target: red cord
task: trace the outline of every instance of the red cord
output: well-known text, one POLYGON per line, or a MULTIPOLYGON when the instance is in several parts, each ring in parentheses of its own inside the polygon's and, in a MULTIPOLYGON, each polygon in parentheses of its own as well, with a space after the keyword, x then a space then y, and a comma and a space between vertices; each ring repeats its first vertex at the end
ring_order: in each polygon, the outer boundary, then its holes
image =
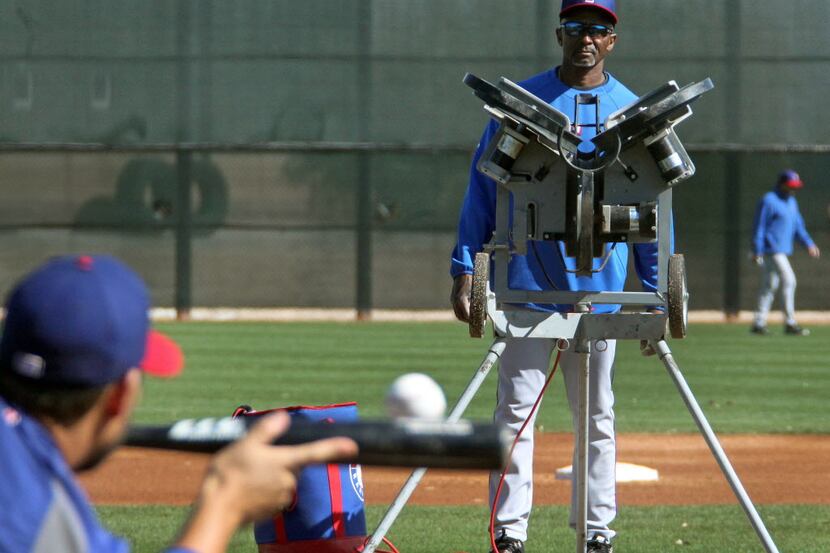
POLYGON ((562 350, 557 350, 557 354, 550 373, 533 406, 531 411, 518 432, 511 446, 508 457, 508 464, 502 471, 491 508, 491 512, 489 528, 491 545, 493 553, 498 553, 498 549, 495 542, 495 518, 496 510, 507 471, 512 461, 512 457, 514 449, 523 432, 537 409, 556 371, 562 350))
MULTIPOLYGON (((512 460, 512 455, 516 445, 527 425, 532 418, 540 403, 556 371, 562 350, 557 350, 557 354, 550 373, 532 408, 530 413, 517 434, 512 444, 507 459, 512 460)), ((499 481, 491 510, 489 530, 491 545, 494 552, 498 551, 495 541, 495 509, 499 499, 506 474, 509 467, 509 463, 501 473, 499 481)), ((388 553, 400 553, 394 545, 384 536, 383 541, 392 550, 388 553)), ((356 550, 361 552, 369 540, 368 536, 366 542, 356 550)))
POLYGON ((393 545, 391 541, 384 537, 383 542, 390 547, 391 551, 391 553, 399 553, 398 549, 393 545))
MULTIPOLYGON (((394 546, 392 542, 385 537, 383 537, 382 540, 390 549, 390 551, 385 551, 376 549, 376 553, 400 553, 398 549, 394 546)), ((372 536, 367 536, 367 537, 363 544, 354 550, 358 553, 362 553, 369 542, 372 536)))

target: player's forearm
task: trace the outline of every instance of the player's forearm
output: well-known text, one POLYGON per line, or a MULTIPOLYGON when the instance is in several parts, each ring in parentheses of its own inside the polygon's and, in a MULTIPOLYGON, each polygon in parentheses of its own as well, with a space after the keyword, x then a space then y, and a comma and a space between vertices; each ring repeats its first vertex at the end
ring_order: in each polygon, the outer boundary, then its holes
POLYGON ((797 223, 795 236, 804 247, 808 249, 815 246, 815 243, 809 234, 804 224, 803 219, 799 218, 798 225, 797 223))
POLYGON ((765 235, 769 226, 768 219, 769 208, 762 202, 759 206, 753 221, 752 236, 752 242, 753 252, 755 256, 763 255, 764 251, 765 235))
POLYGON ((234 533, 243 521, 241 511, 231 498, 222 488, 221 484, 215 476, 209 476, 204 483, 199 497, 176 545, 199 553, 217 553, 224 552, 234 533))
POLYGON ((753 229, 752 242, 752 246, 753 254, 757 256, 763 254, 764 246, 764 238, 763 231, 758 228, 753 229))
POLYGON ((753 231, 752 240, 752 249, 754 256, 763 255, 764 245, 764 237, 761 231, 757 229, 753 231))
POLYGON ((487 207, 481 203, 473 206, 471 201, 466 201, 459 223, 457 243, 452 253, 450 273, 453 278, 461 274, 472 274, 474 269, 473 260, 476 254, 481 251, 484 243, 488 241, 492 235, 493 230, 487 207))
POLYGON ((458 224, 457 243, 453 253, 451 272, 453 277, 466 273, 470 275, 473 271, 473 259, 476 253, 480 252, 484 244, 490 240, 495 227, 496 193, 497 188, 495 182, 481 174, 476 167, 481 155, 492 136, 493 130, 488 124, 475 153, 470 168, 468 186, 463 200, 458 224))
POLYGON ((656 245, 650 243, 648 244, 635 244, 633 248, 635 270, 643 290, 650 292, 656 291, 658 287, 658 263, 659 257, 656 245))

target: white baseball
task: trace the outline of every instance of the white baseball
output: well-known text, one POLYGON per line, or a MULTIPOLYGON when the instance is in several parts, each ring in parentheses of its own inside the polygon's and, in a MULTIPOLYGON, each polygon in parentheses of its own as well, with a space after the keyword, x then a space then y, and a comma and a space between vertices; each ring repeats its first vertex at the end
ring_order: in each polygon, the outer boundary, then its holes
POLYGON ((388 389, 385 400, 385 404, 388 416, 395 418, 443 419, 446 407, 446 399, 440 386, 428 375, 421 373, 408 373, 397 378, 388 389))

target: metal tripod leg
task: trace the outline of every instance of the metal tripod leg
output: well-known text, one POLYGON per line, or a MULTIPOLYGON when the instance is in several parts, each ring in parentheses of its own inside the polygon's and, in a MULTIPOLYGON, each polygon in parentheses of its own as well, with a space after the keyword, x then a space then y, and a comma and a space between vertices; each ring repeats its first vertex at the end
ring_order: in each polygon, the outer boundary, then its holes
POLYGON ((668 346, 664 340, 651 342, 679 391, 685 403, 728 482, 744 510, 767 553, 778 553, 778 550, 759 515, 739 479, 713 431, 678 367, 668 346))
POLYGON ((588 449, 589 427, 588 423, 590 390, 590 358, 591 344, 589 340, 578 340, 575 346, 575 351, 579 356, 578 407, 578 416, 575 440, 576 456, 576 464, 573 469, 572 474, 576 477, 573 481, 577 491, 576 536, 576 553, 585 553, 587 544, 587 513, 588 491, 587 475, 588 471, 588 449))
MULTIPOLYGON (((418 468, 413 471, 387 511, 365 547, 362 553, 374 553, 386 535, 426 472, 427 468, 418 468)), ((461 417, 482 384, 491 369, 504 351, 506 344, 503 339, 499 338, 493 342, 486 356, 447 418, 447 422, 457 422, 461 417)))

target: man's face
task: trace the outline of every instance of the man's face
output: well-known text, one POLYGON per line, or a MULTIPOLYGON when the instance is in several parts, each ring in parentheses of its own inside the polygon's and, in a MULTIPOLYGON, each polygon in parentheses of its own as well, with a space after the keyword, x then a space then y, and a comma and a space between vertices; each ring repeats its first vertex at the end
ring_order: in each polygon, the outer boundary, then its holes
POLYGON ((118 385, 112 389, 108 395, 109 401, 101 405, 100 421, 94 442, 91 446, 86 456, 78 466, 74 467, 76 471, 81 472, 93 468, 99 464, 115 449, 123 442, 131 416, 140 399, 142 388, 142 372, 138 369, 133 369, 126 374, 118 385))
POLYGON ((558 42, 563 49, 563 64, 581 68, 589 69, 599 64, 614 47, 617 35, 613 31, 612 21, 600 11, 595 9, 588 8, 574 10, 562 20, 562 24, 570 23, 573 27, 576 22, 586 26, 577 36, 571 36, 560 27, 555 30, 558 42), (588 32, 591 25, 606 26, 610 32, 593 36, 588 32))

